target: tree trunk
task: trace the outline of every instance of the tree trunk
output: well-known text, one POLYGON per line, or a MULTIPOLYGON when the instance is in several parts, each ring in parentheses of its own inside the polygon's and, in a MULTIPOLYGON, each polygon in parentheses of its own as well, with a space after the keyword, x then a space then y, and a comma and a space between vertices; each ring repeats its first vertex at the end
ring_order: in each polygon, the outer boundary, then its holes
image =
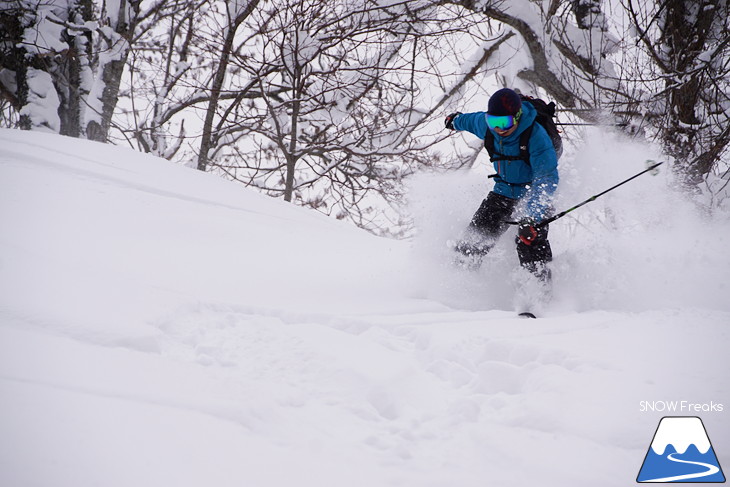
MULTIPOLYGON (((698 7, 694 1, 681 0, 667 2, 661 41, 666 53, 666 66, 669 70, 666 86, 668 96, 670 119, 663 136, 665 147, 683 169, 689 185, 695 187, 700 184, 713 165, 707 162, 714 156, 719 157, 725 144, 719 148, 717 143, 712 143, 710 150, 703 150, 702 125, 708 122, 697 115, 702 105, 702 70, 696 69, 696 61, 706 48, 709 33, 716 15, 717 1, 706 3, 715 3, 716 9, 700 8, 698 14, 694 12, 698 7)), ((722 142, 722 136, 717 142, 722 142)))
POLYGON ((297 144, 298 122, 301 106, 300 98, 297 96, 293 104, 291 117, 292 123, 291 123, 289 147, 285 154, 286 160, 286 173, 285 182, 284 201, 291 202, 293 198, 295 179, 295 175, 297 158, 296 154, 297 144))
POLYGON ((201 171, 206 171, 209 163, 209 153, 213 145, 213 121, 216 113, 221 92, 229 62, 234 39, 240 24, 254 11, 260 0, 250 0, 246 8, 238 12, 235 18, 231 20, 221 50, 221 59, 214 75, 210 98, 206 112, 198 157, 197 169, 201 171))

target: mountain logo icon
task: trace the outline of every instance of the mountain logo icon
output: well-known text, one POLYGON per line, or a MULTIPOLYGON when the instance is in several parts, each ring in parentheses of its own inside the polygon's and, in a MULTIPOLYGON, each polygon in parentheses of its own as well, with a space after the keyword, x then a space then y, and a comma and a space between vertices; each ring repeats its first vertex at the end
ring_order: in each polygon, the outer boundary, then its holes
POLYGON ((637 478, 637 483, 666 483, 673 482, 696 483, 722 483, 726 480, 706 431, 704 425, 699 417, 664 417, 660 421, 637 478))

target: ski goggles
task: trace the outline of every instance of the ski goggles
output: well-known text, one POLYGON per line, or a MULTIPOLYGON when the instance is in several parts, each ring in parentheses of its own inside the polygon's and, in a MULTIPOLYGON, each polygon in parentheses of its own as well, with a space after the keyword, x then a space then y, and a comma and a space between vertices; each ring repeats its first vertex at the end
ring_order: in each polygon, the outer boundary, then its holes
POLYGON ((518 123, 520 117, 522 113, 521 109, 517 114, 513 115, 494 115, 486 114, 487 122, 488 126, 492 129, 508 130, 518 123))

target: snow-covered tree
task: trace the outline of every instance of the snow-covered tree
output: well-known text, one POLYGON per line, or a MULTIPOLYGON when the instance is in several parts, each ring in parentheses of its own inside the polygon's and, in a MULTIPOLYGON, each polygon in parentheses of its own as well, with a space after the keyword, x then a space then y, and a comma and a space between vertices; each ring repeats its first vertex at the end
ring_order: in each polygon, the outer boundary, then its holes
POLYGON ((120 79, 126 63, 130 40, 140 15, 140 0, 121 0, 114 2, 83 0, 4 0, 0 9, 0 90, 20 114, 19 124, 22 128, 48 130, 66 135, 104 141, 108 134, 117 100, 120 79))
POLYGON ((635 43, 642 47, 642 53, 648 62, 640 72, 641 102, 648 106, 644 114, 657 129, 667 153, 673 157, 686 176, 691 186, 699 186, 727 152, 730 138, 730 7, 727 0, 686 0, 641 2, 634 0, 624 0, 634 31, 635 43))

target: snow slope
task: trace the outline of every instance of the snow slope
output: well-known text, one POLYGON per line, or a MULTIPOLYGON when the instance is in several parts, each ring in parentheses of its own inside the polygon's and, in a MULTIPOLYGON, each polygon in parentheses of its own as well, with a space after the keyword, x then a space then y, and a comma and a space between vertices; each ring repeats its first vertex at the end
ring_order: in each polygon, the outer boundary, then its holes
MULTIPOLYGON (((320 215, 257 194, 232 183, 125 149, 51 135, 0 130, 0 443, 0 485, 5 486, 455 486, 621 486, 633 483, 662 412, 640 412, 639 401, 688 400, 693 403, 724 403, 726 411, 701 413, 721 464, 730 464, 730 397, 728 391, 730 305, 726 302, 727 230, 678 218, 690 210, 668 212, 673 195, 664 195, 661 180, 649 180, 650 195, 620 222, 660 218, 674 239, 648 237, 654 227, 617 231, 599 220, 596 232, 581 234, 577 220, 551 229, 556 252, 556 302, 539 321, 517 319, 510 305, 511 286, 500 286, 514 271, 516 257, 507 238, 500 249, 505 258, 486 262, 484 271, 466 276, 442 265, 443 239, 463 222, 439 217, 473 211, 461 181, 444 177, 439 195, 425 197, 436 182, 423 180, 413 189, 423 231, 413 244, 380 239, 320 215)), ((637 169, 620 163, 608 174, 594 173, 565 165, 563 204, 637 169)))

